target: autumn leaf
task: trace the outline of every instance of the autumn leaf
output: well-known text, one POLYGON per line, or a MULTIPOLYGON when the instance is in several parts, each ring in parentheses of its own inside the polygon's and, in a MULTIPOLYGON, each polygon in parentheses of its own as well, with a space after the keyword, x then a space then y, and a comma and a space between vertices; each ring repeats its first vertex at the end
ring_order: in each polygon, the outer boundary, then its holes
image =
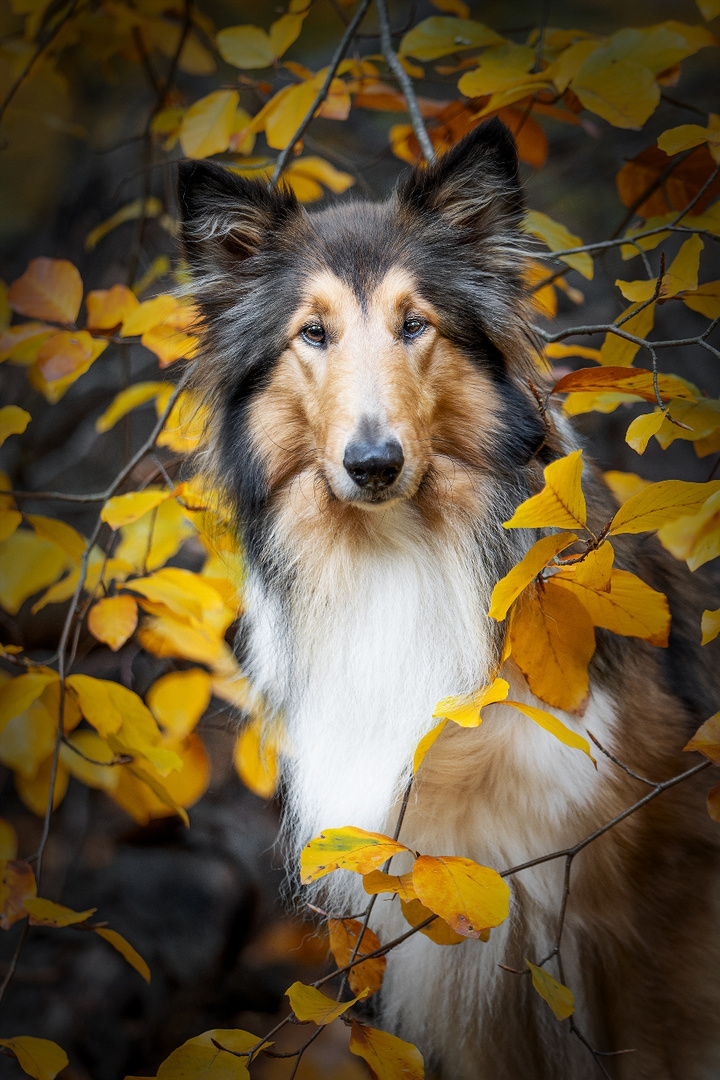
POLYGON ((36 897, 30 897, 25 902, 25 908, 30 918, 30 924, 37 926, 64 927, 84 922, 96 912, 97 908, 92 908, 82 912, 78 912, 54 902, 36 897))
POLYGON ((686 124, 665 131, 658 137, 657 144, 660 149, 671 156, 701 144, 708 143, 711 154, 715 161, 720 164, 720 115, 710 113, 708 125, 686 124))
POLYGON ((57 1075, 68 1066, 69 1060, 65 1051, 55 1043, 49 1040, 28 1036, 17 1036, 13 1038, 0 1039, 0 1046, 6 1047, 17 1059, 18 1063, 25 1073, 38 1080, 54 1080, 57 1075))
POLYGON ((200 1077, 204 1080, 251 1080, 247 1065, 249 1058, 235 1055, 257 1046, 262 1041, 247 1033, 234 1030, 213 1029, 184 1042, 159 1066, 156 1080, 193 1080, 200 1077))
POLYGON ((12 718, 26 711, 41 695, 50 684, 58 682, 59 678, 57 672, 44 668, 39 670, 27 672, 8 681, 0 689, 0 732, 12 718))
POLYGON ((706 804, 708 813, 712 820, 720 823, 720 782, 711 789, 708 795, 706 804))
POLYGON ((96 639, 105 643, 115 652, 132 636, 137 625, 138 617, 137 603, 132 597, 126 594, 104 598, 93 605, 88 614, 88 628, 96 639))
POLYGON ((133 291, 121 284, 117 284, 106 290, 94 290, 88 293, 85 300, 87 309, 87 324, 89 329, 98 330, 110 330, 119 325, 140 305, 133 291))
POLYGON ((425 1074, 422 1055, 415 1046, 388 1033, 372 1028, 353 1020, 350 1047, 351 1052, 365 1060, 375 1080, 423 1080, 425 1074))
POLYGON ((504 39, 495 32, 482 24, 472 20, 438 16, 433 16, 423 20, 404 35, 400 43, 399 56, 411 56, 419 60, 432 60, 445 55, 471 48, 502 44, 504 39))
POLYGON ((583 62, 571 83, 572 89, 584 107, 600 116, 614 126, 622 128, 640 129, 655 110, 660 100, 660 90, 650 70, 642 64, 617 58, 611 46, 595 49, 583 62))
POLYGON ((178 301, 174 296, 167 294, 162 294, 143 302, 129 312, 124 319, 119 333, 124 337, 142 335, 167 319, 175 313, 179 306, 178 301))
POLYGON ((67 565, 67 555, 54 544, 25 529, 19 528, 0 543, 0 604, 11 615, 16 615, 25 600, 55 582, 67 565))
POLYGON ((12 825, 5 818, 0 818, 0 860, 7 860, 11 861, 16 859, 18 847, 17 835, 12 825))
MULTIPOLYGON (((551 251, 559 251, 583 246, 583 240, 579 237, 574 235, 562 224, 552 219, 547 215, 538 211, 527 211, 522 227, 524 231, 543 240, 551 251)), ((592 279, 594 271, 592 257, 586 252, 558 256, 561 260, 578 271, 587 279, 592 279)))
POLYGON ((105 927, 98 927, 93 931, 113 946, 124 958, 143 978, 149 984, 151 977, 149 967, 140 955, 126 940, 123 936, 116 931, 105 927))
POLYGON ((467 937, 477 938, 483 930, 501 924, 509 914, 510 889, 497 872, 465 858, 450 856, 440 857, 420 856, 413 865, 413 884, 418 898, 423 905, 446 921, 455 932, 467 937))
MULTIPOLYGON (((351 962, 357 941, 362 933, 361 943, 355 958, 360 960, 366 954, 381 948, 381 944, 375 933, 367 927, 363 933, 363 925, 359 920, 349 919, 329 919, 328 923, 329 941, 330 949, 339 968, 343 968, 351 962)), ((378 956, 356 965, 348 973, 348 981, 353 993, 360 995, 369 996, 377 992, 381 987, 387 962, 386 956, 378 956)), ((372 875, 367 875, 363 880, 363 886, 372 875)))
POLYGON ((11 435, 18 434, 22 434, 26 429, 28 424, 31 420, 31 415, 26 410, 14 405, 9 405, 0 408, 0 447, 11 435))
POLYGON ((19 860, 8 860, 2 859, 0 863, 0 928, 7 931, 17 922, 26 917, 26 902, 35 897, 37 888, 34 874, 31 866, 26 862, 19 860))
POLYGON ((489 617, 501 621, 505 618, 509 609, 517 598, 537 575, 562 551, 579 539, 575 533, 565 532, 539 539, 518 564, 503 578, 495 585, 492 595, 489 617))
POLYGON ((148 489, 141 492, 131 492, 110 498, 104 505, 100 515, 102 520, 116 530, 122 526, 135 522, 173 496, 173 492, 168 490, 148 489))
POLYGON ((147 704, 158 723, 175 738, 180 739, 186 737, 194 728, 209 705, 211 694, 211 678, 204 670, 196 668, 184 671, 171 672, 158 678, 147 693, 147 704))
POLYGON ((66 553, 69 559, 78 564, 82 560, 86 546, 86 541, 72 526, 58 519, 47 517, 43 515, 25 515, 26 519, 32 526, 36 534, 40 537, 50 541, 66 553))
POLYGON ((275 58, 275 48, 268 34, 257 26, 249 24, 225 28, 217 33, 216 42, 221 55, 226 62, 244 70, 269 67, 275 58))
MULTIPOLYGON (((632 363, 640 345, 608 330, 601 348, 600 362, 603 366, 612 367, 629 367, 632 363)), ((622 322, 622 330, 627 333, 639 338, 647 338, 654 325, 655 304, 641 305, 634 303, 614 321, 617 323, 622 322)))
MULTIPOLYGON (((418 931, 440 946, 452 946, 468 941, 466 936, 456 933, 444 919, 435 917, 430 923, 418 931)), ((415 927, 424 922, 435 913, 423 905, 418 898, 406 901, 401 899, 401 908, 403 916, 410 925, 415 927)), ((480 934, 480 940, 486 940, 487 936, 485 932, 480 934)))
MULTIPOLYGON (((584 392, 618 392, 631 395, 653 403, 657 401, 652 371, 636 368, 604 366, 600 368, 582 368, 562 377, 553 388, 553 393, 584 392)), ((657 379, 660 396, 664 402, 677 398, 694 399, 693 393, 683 381, 671 375, 660 374, 657 379)))
POLYGON ((248 788, 261 798, 268 799, 273 797, 277 789, 279 774, 276 743, 261 718, 255 718, 239 732, 233 756, 233 761, 239 777, 248 788))
POLYGON ((76 267, 67 260, 42 257, 31 260, 24 274, 8 288, 7 301, 15 312, 36 319, 45 319, 63 324, 73 324, 77 318, 83 294, 82 280, 76 267))
MULTIPOLYGON (((33 777, 27 777, 18 772, 15 773, 15 785, 16 791, 22 803, 33 813, 41 819, 45 818, 50 798, 52 771, 52 758, 48 757, 38 769, 33 777)), ((53 788, 52 809, 55 810, 61 803, 67 791, 69 775, 66 767, 60 761, 55 775, 53 788)))
POLYGON ((351 870, 361 874, 369 873, 397 853, 409 850, 406 846, 384 835, 349 826, 342 828, 325 830, 306 845, 301 853, 301 883, 308 884, 339 868, 351 870))
POLYGON ((462 727, 475 727, 481 723, 481 711, 485 706, 502 701, 506 698, 509 691, 509 685, 503 678, 496 678, 493 683, 482 691, 472 695, 467 695, 445 698, 437 704, 433 713, 433 718, 441 718, 453 721, 462 727))
POLYGON ((416 899, 411 872, 401 875, 392 875, 376 869, 363 877, 363 888, 368 894, 373 895, 388 892, 399 895, 402 900, 408 901, 416 899))
POLYGON ((319 990, 296 981, 286 992, 292 1009, 298 1019, 302 1021, 311 1021, 319 1026, 323 1026, 331 1022, 350 1008, 358 1001, 368 996, 368 991, 363 991, 354 999, 344 1002, 338 1002, 328 997, 319 990))
MULTIPOLYGON (((668 299, 681 293, 694 291, 697 287, 700 254, 704 247, 702 240, 695 234, 684 242, 679 252, 662 278, 657 295, 659 299, 668 299)), ((657 283, 655 279, 628 282, 618 279, 615 283, 620 289, 626 299, 636 302, 648 301, 655 295, 657 283)))
POLYGON ((576 597, 553 583, 551 578, 533 596, 526 592, 515 610, 509 632, 510 644, 513 657, 525 676, 532 692, 544 702, 568 712, 583 712, 589 690, 588 665, 595 652, 595 636, 592 621, 585 608, 576 597))
POLYGON ((720 765, 720 711, 704 722, 692 738, 683 749, 687 751, 697 751, 703 754, 716 765, 720 765))
POLYGON ((533 986, 537 992, 547 1003, 550 1007, 557 1020, 561 1021, 572 1015, 575 1011, 573 994, 568 988, 558 981, 543 968, 535 965, 526 959, 526 965, 530 969, 533 986))
POLYGON ((539 528, 543 527, 576 528, 585 528, 586 510, 585 500, 581 486, 582 464, 582 451, 578 450, 551 463, 544 470, 545 485, 542 491, 521 503, 510 520, 503 523, 503 528, 539 528))
POLYGON ((716 492, 708 498, 697 513, 681 517, 662 526, 658 533, 661 544, 677 558, 686 560, 691 572, 720 555, 720 493, 716 492))
POLYGON ((702 645, 706 645, 717 637, 720 632, 720 609, 708 610, 703 611, 701 628, 702 634, 702 645))
MULTIPOLYGON (((182 121, 180 128, 180 141, 184 154, 189 158, 200 159, 225 151, 228 147, 234 124, 235 112, 239 102, 239 93, 234 90, 219 90, 213 92, 196 102, 189 108, 182 121)), ((133 331, 123 331, 128 334, 133 331)))
POLYGON ((436 741, 449 722, 448 720, 444 719, 434 727, 424 736, 420 740, 415 750, 413 758, 413 774, 416 773, 429 750, 436 741))
POLYGON ((565 724, 552 714, 544 710, 517 701, 508 701, 501 703, 518 710, 561 742, 569 747, 582 750, 595 765, 595 760, 592 755, 588 741, 569 728, 565 724))
POLYGON ((107 347, 108 341, 93 338, 86 330, 79 331, 59 331, 44 340, 37 354, 37 368, 44 380, 53 383, 83 374, 107 347))
POLYGON ((571 571, 563 571, 553 577, 553 585, 570 590, 582 603, 596 627, 601 627, 620 635, 638 637, 660 647, 667 647, 670 628, 670 613, 667 600, 664 594, 653 589, 635 575, 618 569, 612 569, 609 590, 597 589, 592 581, 585 581, 571 571))
POLYGON ((150 401, 167 392, 172 392, 172 384, 167 382, 154 381, 136 383, 124 390, 119 392, 105 411, 97 420, 95 425, 96 431, 103 433, 109 431, 117 422, 134 409, 150 401))
POLYGON ((612 520, 609 536, 624 533, 638 533, 658 529, 680 517, 690 515, 699 511, 706 500, 720 490, 720 481, 701 483, 671 480, 666 480, 650 485, 624 503, 612 520))

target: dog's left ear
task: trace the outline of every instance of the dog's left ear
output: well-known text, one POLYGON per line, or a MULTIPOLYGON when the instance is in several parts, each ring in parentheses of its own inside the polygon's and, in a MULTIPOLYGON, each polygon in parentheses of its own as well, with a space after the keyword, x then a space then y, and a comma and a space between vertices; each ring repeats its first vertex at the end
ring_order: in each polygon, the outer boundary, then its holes
POLYGON ((399 186, 397 194, 400 205, 424 215, 439 215, 449 224, 474 237, 486 236, 516 229, 524 209, 518 173, 518 158, 514 140, 508 128, 499 119, 495 118, 478 127, 426 169, 417 169, 399 186))

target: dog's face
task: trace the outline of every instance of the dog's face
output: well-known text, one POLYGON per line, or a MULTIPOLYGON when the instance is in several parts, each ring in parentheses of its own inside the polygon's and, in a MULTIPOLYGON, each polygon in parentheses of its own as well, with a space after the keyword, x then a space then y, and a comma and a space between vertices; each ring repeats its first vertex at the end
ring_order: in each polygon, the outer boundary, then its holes
POLYGON ((224 485, 237 495, 242 516, 284 492, 288 498, 315 504, 324 511, 375 510, 398 500, 461 500, 480 473, 514 468, 528 460, 542 440, 545 428, 521 380, 527 355, 516 229, 521 206, 514 146, 506 130, 496 122, 481 127, 431 169, 413 174, 387 204, 352 203, 307 215, 288 194, 250 183, 208 164, 185 164, 180 177, 185 247, 196 277, 205 346, 199 383, 213 401, 214 449, 224 485))

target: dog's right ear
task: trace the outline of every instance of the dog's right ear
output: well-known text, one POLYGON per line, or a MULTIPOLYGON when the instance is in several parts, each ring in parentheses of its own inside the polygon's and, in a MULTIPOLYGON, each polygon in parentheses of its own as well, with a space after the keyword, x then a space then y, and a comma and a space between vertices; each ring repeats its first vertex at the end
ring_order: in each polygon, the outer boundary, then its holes
POLYGON ((205 161, 184 161, 179 164, 178 193, 181 221, 181 239, 186 257, 194 270, 204 271, 224 265, 228 268, 256 253, 277 229, 300 212, 296 198, 291 191, 275 187, 271 188, 263 181, 250 181, 216 164, 205 161))

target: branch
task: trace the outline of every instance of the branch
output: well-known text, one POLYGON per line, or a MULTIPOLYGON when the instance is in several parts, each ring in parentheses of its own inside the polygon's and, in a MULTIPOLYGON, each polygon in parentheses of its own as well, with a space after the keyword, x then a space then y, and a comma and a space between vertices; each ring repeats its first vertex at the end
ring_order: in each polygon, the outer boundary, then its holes
POLYGON ((414 130, 426 161, 430 165, 435 159, 435 151, 426 129, 417 98, 410 78, 401 63, 393 47, 386 0, 377 0, 376 4, 380 29, 381 49, 386 61, 396 78, 405 98, 414 130))
POLYGON ((335 53, 332 58, 325 78, 312 104, 288 144, 280 153, 277 159, 271 180, 271 185, 276 185, 282 173, 286 167, 296 145, 313 119, 317 110, 322 104, 326 98, 337 71, 348 49, 357 29, 362 21, 370 5, 370 0, 363 0, 354 17, 348 25, 335 53))
POLYGON ((69 8, 53 29, 42 45, 40 45, 10 88, 0 106, 0 122, 15 95, 29 75, 39 59, 44 54, 74 13, 80 0, 73 0, 69 8))

